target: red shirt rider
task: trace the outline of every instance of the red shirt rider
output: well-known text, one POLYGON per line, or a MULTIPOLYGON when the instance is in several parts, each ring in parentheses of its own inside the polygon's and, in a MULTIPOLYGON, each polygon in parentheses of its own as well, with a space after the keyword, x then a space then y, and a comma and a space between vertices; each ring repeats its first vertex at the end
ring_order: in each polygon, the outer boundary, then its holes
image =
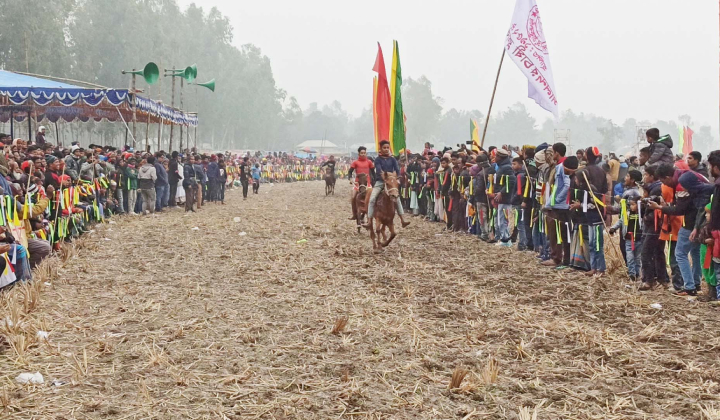
POLYGON ((371 180, 370 171, 376 167, 373 162, 367 158, 365 149, 359 153, 359 158, 351 164, 351 169, 355 171, 356 175, 355 180, 356 184, 358 181, 357 175, 362 174, 366 174, 368 186, 372 187, 371 180))

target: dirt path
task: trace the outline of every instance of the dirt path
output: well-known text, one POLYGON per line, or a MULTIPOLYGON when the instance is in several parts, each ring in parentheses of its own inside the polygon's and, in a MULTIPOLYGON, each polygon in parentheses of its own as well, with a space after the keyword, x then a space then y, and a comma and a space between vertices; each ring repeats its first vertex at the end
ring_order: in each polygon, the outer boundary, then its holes
POLYGON ((0 417, 72 419, 199 418, 283 418, 530 419, 519 412, 537 410, 539 419, 700 419, 702 406, 718 406, 718 311, 661 293, 638 294, 619 280, 591 281, 571 271, 557 272, 539 267, 532 255, 489 246, 468 235, 442 233, 440 225, 415 220, 381 256, 373 256, 368 235, 357 236, 348 217, 348 186, 339 181, 336 196, 325 198, 322 182, 267 186, 244 203, 238 191, 232 192, 226 206, 209 205, 190 217, 178 211, 156 217, 124 218, 96 228, 76 256, 69 259, 50 286, 41 286, 39 305, 24 316, 23 293, 19 287, 1 296, 0 318, 24 319, 20 326, 0 328, 0 417), (42 372, 45 385, 18 386, 14 379, 20 372, 42 372), (455 369, 468 371, 458 390, 447 389, 455 369), (347 326, 337 335, 330 332, 339 318, 347 318, 347 326), (38 329, 50 332, 47 343, 34 337, 38 329), (11 345, 26 340, 22 359, 11 345), (662 303, 662 310, 651 309, 650 303, 662 303), (67 382, 60 386, 50 385, 53 380, 67 382))

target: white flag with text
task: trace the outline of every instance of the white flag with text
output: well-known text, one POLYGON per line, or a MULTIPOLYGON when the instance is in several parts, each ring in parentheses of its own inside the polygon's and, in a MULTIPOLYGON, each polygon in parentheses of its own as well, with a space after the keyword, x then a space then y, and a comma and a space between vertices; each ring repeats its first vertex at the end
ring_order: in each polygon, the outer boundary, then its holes
POLYGON ((544 109, 554 114, 557 119, 559 115, 558 105, 547 45, 544 35, 540 15, 535 0, 517 0, 509 31, 508 31, 505 45, 506 53, 520 69, 528 80, 528 96, 544 109))

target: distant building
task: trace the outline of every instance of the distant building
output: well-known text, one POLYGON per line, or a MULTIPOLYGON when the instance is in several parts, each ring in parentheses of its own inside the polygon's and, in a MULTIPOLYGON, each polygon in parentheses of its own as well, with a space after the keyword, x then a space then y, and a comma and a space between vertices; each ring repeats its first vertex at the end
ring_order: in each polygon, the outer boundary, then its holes
POLYGON ((377 154, 376 146, 374 142, 373 143, 369 143, 361 144, 360 143, 351 145, 349 151, 351 155, 356 156, 357 154, 357 149, 361 146, 362 146, 366 147, 368 155, 369 155, 373 156, 377 154))
POLYGON ((348 152, 346 150, 327 140, 307 140, 295 146, 294 150, 298 152, 304 152, 306 153, 328 155, 333 154, 337 155, 341 154, 345 154, 348 152))

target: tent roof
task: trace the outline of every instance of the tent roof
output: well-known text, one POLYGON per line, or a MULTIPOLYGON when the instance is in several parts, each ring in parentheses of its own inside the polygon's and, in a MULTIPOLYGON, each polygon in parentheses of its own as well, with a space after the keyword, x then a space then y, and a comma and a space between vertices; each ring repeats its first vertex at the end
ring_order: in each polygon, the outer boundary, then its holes
POLYGON ((73 85, 66 83, 19 74, 4 70, 0 70, 0 87, 25 87, 46 88, 69 89, 85 89, 82 87, 73 85))
POLYGON ((197 126, 197 114, 190 114, 146 97, 134 94, 127 89, 118 89, 91 87, 84 87, 42 78, 24 75, 0 69, 0 122, 6 122, 10 119, 20 122, 32 115, 39 120, 46 119, 54 122, 61 118, 68 122, 76 120, 87 121, 91 119, 98 121, 105 119, 111 121, 123 120, 127 122, 133 120, 133 108, 138 122, 148 122, 197 126))
POLYGON ((337 148, 338 146, 331 142, 327 140, 307 140, 297 145, 296 148, 303 148, 308 147, 316 149, 325 148, 337 148))

